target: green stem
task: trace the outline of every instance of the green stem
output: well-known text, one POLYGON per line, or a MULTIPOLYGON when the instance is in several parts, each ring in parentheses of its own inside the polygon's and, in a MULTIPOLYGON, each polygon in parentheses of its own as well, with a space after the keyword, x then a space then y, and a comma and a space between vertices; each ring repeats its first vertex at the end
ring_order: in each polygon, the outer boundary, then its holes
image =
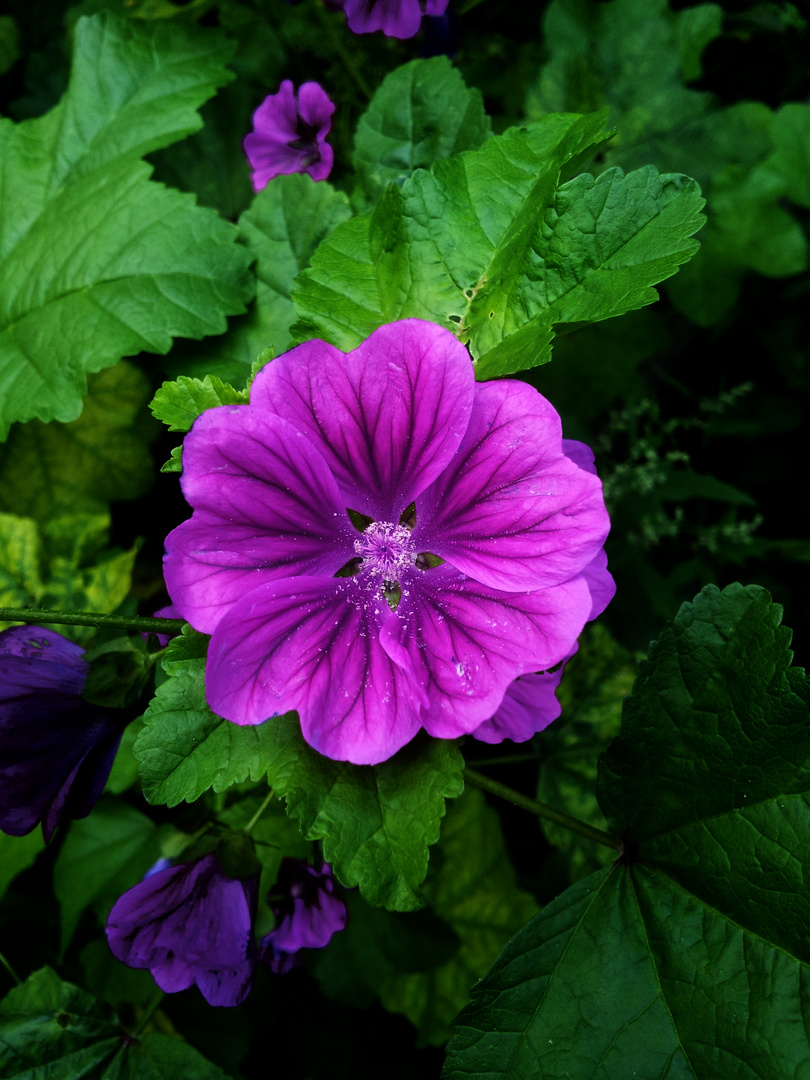
POLYGON ((179 634, 186 624, 184 620, 133 616, 117 616, 99 613, 82 612, 78 613, 44 609, 18 608, 0 608, 0 622, 20 622, 39 625, 43 623, 71 625, 85 625, 106 628, 142 631, 167 634, 179 634))
POLYGON ((12 967, 1 952, 0 954, 0 963, 8 972, 17 985, 21 985, 21 981, 12 967))
POLYGON ((544 819, 585 837, 592 841, 612 848, 620 852, 624 849, 621 840, 605 832, 555 809, 548 805, 527 797, 516 791, 469 768, 464 768, 464 777, 466 781, 482 790, 498 796, 544 819))
POLYGON ((248 835, 252 832, 252 830, 269 804, 273 797, 272 788, 263 802, 256 812, 245 827, 243 831, 248 835))

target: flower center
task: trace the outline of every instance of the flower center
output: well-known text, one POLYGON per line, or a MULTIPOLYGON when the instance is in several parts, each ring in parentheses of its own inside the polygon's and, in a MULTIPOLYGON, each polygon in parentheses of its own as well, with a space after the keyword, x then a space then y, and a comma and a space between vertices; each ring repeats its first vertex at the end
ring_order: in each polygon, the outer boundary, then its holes
POLYGON ((355 551, 362 560, 361 570, 369 573, 378 578, 384 590, 392 590, 397 587, 399 576, 407 567, 415 565, 416 555, 411 538, 412 534, 410 529, 403 525, 386 522, 374 522, 365 529, 362 534, 354 543, 355 551))

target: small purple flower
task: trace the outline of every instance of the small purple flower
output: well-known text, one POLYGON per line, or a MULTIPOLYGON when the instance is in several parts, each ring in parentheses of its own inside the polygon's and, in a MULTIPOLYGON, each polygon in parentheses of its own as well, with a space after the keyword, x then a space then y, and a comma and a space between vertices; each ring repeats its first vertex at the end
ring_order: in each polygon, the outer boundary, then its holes
POLYGON ((276 884, 269 901, 277 920, 276 929, 265 937, 260 944, 261 957, 275 974, 284 974, 298 964, 300 950, 306 948, 320 948, 327 945, 334 933, 343 929, 346 924, 346 906, 342 899, 334 894, 335 881, 330 866, 325 861, 319 870, 297 859, 285 858, 282 862, 276 884))
POLYGON ((320 85, 314 82, 304 83, 296 93, 292 81, 284 79, 277 94, 268 96, 253 114, 254 131, 244 138, 244 148, 252 169, 251 179, 254 190, 258 192, 265 188, 270 180, 277 175, 307 172, 315 181, 327 179, 333 164, 333 150, 325 140, 330 130, 332 116, 335 106, 320 85))
POLYGON ((87 703, 81 698, 88 671, 83 649, 54 631, 33 626, 18 626, 0 632, 0 830, 16 837, 30 832, 41 820, 43 835, 48 842, 61 818, 83 818, 91 812, 106 783, 126 724, 114 712, 87 703))
POLYGON ((423 16, 443 16, 450 0, 342 0, 350 30, 355 33, 369 33, 380 30, 387 36, 403 39, 412 37, 418 32, 423 16))
POLYGON ((612 595, 613 582, 600 555, 609 525, 598 477, 584 462, 588 448, 563 443, 559 415, 532 386, 511 380, 477 384, 467 351, 451 333, 431 323, 411 319, 381 327, 348 355, 317 339, 301 345, 265 366, 252 383, 250 404, 213 408, 198 418, 185 440, 182 486, 195 513, 167 537, 165 575, 170 594, 185 618, 200 632, 212 634, 207 665, 207 698, 216 713, 243 725, 297 709, 306 741, 325 756, 364 765, 386 760, 423 728, 439 739, 470 733, 494 715, 508 687, 518 675, 548 670, 570 655, 596 601, 612 595))
POLYGON ((215 853, 202 858, 152 872, 117 901, 110 914, 106 930, 109 945, 115 957, 132 968, 150 969, 158 986, 166 992, 178 992, 196 984, 209 1005, 234 1006, 246 999, 252 985, 257 955, 252 933, 258 887, 258 875, 242 880, 226 876, 215 853))

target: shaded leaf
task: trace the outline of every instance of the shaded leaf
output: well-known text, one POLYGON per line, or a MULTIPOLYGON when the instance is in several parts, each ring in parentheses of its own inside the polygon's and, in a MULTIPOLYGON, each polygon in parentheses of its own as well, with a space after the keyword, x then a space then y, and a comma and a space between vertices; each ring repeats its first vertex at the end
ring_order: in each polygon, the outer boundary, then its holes
POLYGON ((40 829, 36 829, 24 836, 18 837, 0 833, 0 900, 6 892, 12 881, 33 863, 40 851, 44 849, 45 842, 40 829))
POLYGON ((44 523, 57 516, 82 512, 106 512, 110 500, 137 498, 149 489, 153 478, 153 462, 147 446, 159 429, 143 418, 143 407, 149 396, 149 380, 136 368, 124 361, 107 370, 89 377, 82 415, 71 423, 43 423, 37 420, 14 426, 5 445, 0 447, 0 508, 35 518, 44 523))
POLYGON ((518 888, 515 873, 507 855, 497 813, 487 806, 482 793, 469 788, 450 808, 442 828, 438 866, 431 874, 424 889, 426 898, 436 914, 458 933, 460 948, 456 955, 440 966, 427 972, 394 976, 383 987, 382 1000, 388 1009, 405 1013, 418 1029, 421 1043, 442 1043, 448 1038, 450 1022, 468 1000, 471 988, 492 963, 511 935, 533 915, 538 907, 532 897, 518 888))
POLYGON ((802 840, 810 826, 810 695, 803 670, 790 669, 790 631, 780 626, 781 610, 761 587, 736 585, 721 591, 709 585, 663 630, 624 705, 622 734, 605 755, 600 770, 599 799, 611 827, 625 836, 625 854, 615 865, 578 882, 544 910, 509 944, 459 1017, 445 1072, 447 1079, 559 1075, 584 1080, 595 1075, 664 1077, 770 1080, 801 1075, 810 1062, 810 1020, 804 988, 808 979, 810 906, 802 869, 802 840))

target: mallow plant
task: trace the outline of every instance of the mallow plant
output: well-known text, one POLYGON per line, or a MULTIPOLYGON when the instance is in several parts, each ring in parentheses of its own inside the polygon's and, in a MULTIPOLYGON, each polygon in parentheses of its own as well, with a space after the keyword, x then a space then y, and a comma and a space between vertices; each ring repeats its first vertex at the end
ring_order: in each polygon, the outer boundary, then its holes
MULTIPOLYGON (((609 568, 628 559, 600 478, 608 468, 581 422, 561 414, 540 376, 563 338, 647 307, 698 250, 705 197, 688 171, 643 160, 627 171, 611 162, 628 133, 606 110, 542 111, 493 131, 481 97, 446 56, 419 57, 431 20, 465 20, 474 3, 313 1, 300 5, 170 4, 123 13, 82 4, 71 24, 72 65, 62 95, 38 116, 2 119, 0 374, 4 485, 24 500, 0 519, 0 914, 5 995, 0 1003, 0 1075, 11 1077, 248 1077, 265 1075, 270 1047, 287 1077, 439 1075, 442 1045, 446 1080, 799 1077, 808 1066, 808 896, 802 869, 810 820, 808 684, 793 660, 781 609, 760 585, 711 582, 671 613, 644 657, 611 636, 611 603, 637 584, 609 568), (154 510, 129 551, 109 545, 109 501, 146 493, 157 439, 171 518, 154 510), (51 921, 35 948, 9 932, 33 890, 38 918, 51 921), (222 168, 245 204, 230 219, 202 190, 222 168), (320 70, 295 48, 307 29, 323 61, 320 70), (218 102, 242 102, 224 129, 218 102)), ((715 23, 708 4, 681 25, 680 48, 697 58, 715 23)))

